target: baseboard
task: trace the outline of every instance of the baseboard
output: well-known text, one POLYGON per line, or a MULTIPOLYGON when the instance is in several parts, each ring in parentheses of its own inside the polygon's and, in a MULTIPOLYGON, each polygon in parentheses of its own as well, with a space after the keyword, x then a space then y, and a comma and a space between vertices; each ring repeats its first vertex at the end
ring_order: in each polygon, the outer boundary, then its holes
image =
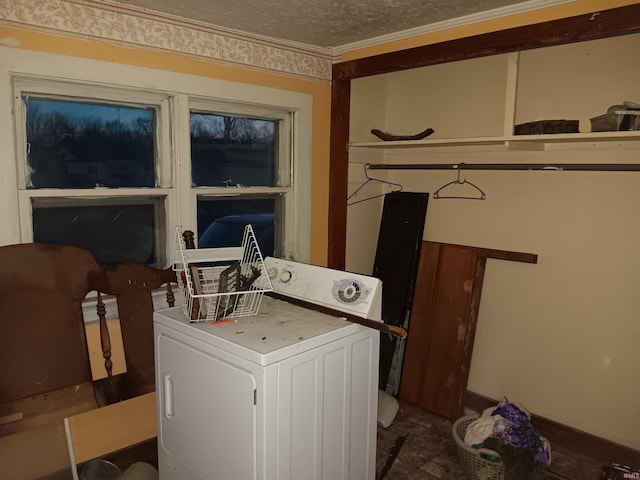
MULTIPOLYGON (((549 441, 550 443, 585 456, 606 465, 613 463, 618 463, 636 467, 640 466, 640 451, 576 429, 560 423, 532 414, 532 423, 549 441)), ((480 412, 489 407, 497 405, 498 400, 488 398, 467 390, 465 398, 465 407, 475 411, 480 412)))

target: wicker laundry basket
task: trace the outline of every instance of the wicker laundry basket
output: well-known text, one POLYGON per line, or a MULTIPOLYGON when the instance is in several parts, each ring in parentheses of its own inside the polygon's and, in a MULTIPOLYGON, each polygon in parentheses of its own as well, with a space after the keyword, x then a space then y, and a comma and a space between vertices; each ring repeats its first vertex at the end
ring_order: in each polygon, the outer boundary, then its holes
POLYGON ((468 426, 479 417, 477 415, 468 415, 460 418, 454 422, 452 429, 452 434, 457 446, 459 460, 463 470, 468 478, 472 480, 504 480, 504 465, 498 453, 492 450, 482 448, 478 449, 471 447, 464 442, 465 434, 468 426))

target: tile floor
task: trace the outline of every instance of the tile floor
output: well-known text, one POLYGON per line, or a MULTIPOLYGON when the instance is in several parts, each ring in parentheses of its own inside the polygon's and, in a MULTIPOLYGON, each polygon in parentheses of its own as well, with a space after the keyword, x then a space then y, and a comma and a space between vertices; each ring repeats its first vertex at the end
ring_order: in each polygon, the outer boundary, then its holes
MULTIPOLYGON (((390 451, 398 437, 406 434, 407 438, 401 448, 392 467, 385 476, 384 480, 468 480, 459 465, 456 446, 452 436, 450 422, 411 405, 401 402, 399 412, 393 424, 386 429, 378 426, 377 445, 377 479, 385 465, 390 451)), ((602 467, 600 463, 563 449, 552 446, 552 465, 543 477, 544 479, 583 480, 598 480, 602 467)))

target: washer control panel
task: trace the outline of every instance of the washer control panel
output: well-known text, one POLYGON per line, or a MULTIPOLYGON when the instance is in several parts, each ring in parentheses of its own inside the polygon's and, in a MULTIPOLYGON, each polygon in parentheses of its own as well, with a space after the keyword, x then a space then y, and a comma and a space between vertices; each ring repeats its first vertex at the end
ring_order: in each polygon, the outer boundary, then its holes
POLYGON ((381 314, 381 297, 382 285, 379 279, 372 277, 271 257, 266 257, 264 261, 275 292, 288 296, 374 320, 380 320, 381 314))

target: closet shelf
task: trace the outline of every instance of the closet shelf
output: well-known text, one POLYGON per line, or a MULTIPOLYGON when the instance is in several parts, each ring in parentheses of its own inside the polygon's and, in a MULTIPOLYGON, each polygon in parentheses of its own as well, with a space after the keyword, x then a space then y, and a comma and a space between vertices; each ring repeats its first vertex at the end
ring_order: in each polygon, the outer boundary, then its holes
POLYGON ((476 137, 441 139, 433 139, 402 141, 394 141, 350 142, 349 148, 386 149, 419 148, 438 147, 504 145, 507 150, 538 149, 543 149, 546 144, 604 142, 631 141, 640 141, 640 131, 614 131, 610 132, 600 132, 557 134, 525 135, 518 135, 490 137, 476 137))
POLYGON ((349 147, 364 148, 409 148, 432 147, 452 146, 463 145, 497 145, 505 143, 505 137, 470 137, 468 138, 436 139, 413 140, 391 141, 351 142, 349 147))
POLYGON ((600 163, 489 163, 462 163, 413 163, 409 164, 389 163, 367 164, 366 168, 372 170, 455 170, 459 171, 478 170, 513 171, 521 170, 526 171, 538 170, 543 171, 596 171, 619 172, 640 172, 640 163, 608 163, 604 164, 600 163))

